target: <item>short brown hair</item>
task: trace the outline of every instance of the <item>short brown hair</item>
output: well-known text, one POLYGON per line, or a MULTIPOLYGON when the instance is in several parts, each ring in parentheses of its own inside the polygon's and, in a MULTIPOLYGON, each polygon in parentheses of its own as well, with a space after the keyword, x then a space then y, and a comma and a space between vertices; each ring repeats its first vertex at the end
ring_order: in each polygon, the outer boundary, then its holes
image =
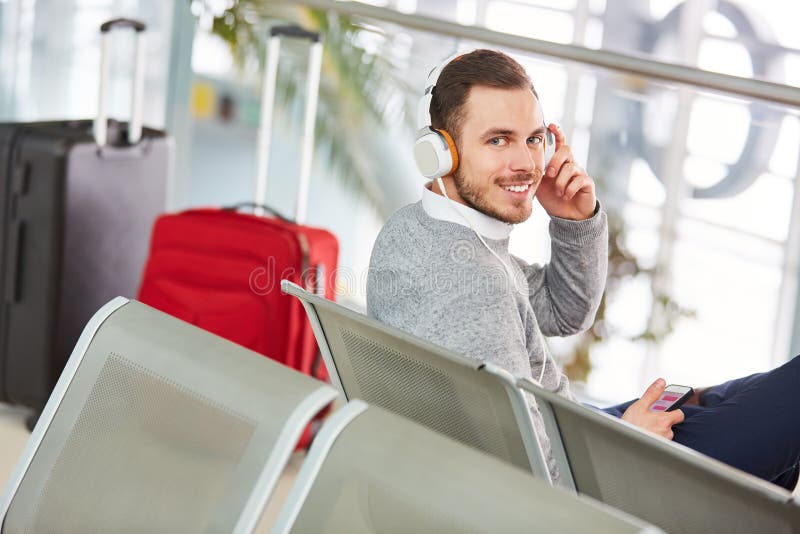
POLYGON ((538 100, 538 95, 529 76, 521 65, 511 57, 501 52, 487 49, 479 49, 458 57, 445 66, 441 72, 434 88, 430 107, 431 125, 434 129, 445 129, 457 142, 460 135, 465 113, 464 108, 471 89, 474 85, 511 89, 530 89, 538 100))

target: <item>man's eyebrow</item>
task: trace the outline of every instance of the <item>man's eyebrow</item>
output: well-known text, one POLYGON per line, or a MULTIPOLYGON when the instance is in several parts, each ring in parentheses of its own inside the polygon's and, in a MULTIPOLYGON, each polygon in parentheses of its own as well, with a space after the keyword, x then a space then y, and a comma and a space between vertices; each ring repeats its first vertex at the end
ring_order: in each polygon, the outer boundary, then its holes
MULTIPOLYGON (((497 136, 513 136, 516 132, 513 130, 505 128, 491 128, 483 133, 481 137, 483 139, 489 138, 497 136)), ((548 129, 543 125, 531 132, 531 135, 537 135, 542 134, 548 129)))
POLYGON ((503 128, 491 128, 482 134, 481 138, 488 138, 496 136, 510 136, 515 134, 514 130, 503 128))

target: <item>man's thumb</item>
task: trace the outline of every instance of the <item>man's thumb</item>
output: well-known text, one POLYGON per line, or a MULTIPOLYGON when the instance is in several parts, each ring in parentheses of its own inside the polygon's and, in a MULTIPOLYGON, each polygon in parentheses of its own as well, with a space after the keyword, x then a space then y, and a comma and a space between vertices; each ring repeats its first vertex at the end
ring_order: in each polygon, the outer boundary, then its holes
POLYGON ((665 390, 666 384, 663 379, 659 378, 654 382, 650 385, 642 397, 642 400, 646 402, 648 406, 656 401, 663 392, 665 390))

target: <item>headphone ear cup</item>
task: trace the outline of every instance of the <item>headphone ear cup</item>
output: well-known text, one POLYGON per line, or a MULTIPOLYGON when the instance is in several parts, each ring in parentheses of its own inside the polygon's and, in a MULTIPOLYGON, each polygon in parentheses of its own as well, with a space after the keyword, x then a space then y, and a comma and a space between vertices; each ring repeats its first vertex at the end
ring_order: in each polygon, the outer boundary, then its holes
POLYGON ((555 134, 551 130, 547 129, 545 135, 545 155, 544 159, 545 167, 548 165, 555 152, 555 134))
POLYGON ((453 173, 458 165, 458 156, 453 140, 446 131, 427 128, 421 132, 414 146, 414 158, 420 172, 428 179, 435 179, 453 173))
POLYGON ((437 132, 430 130, 418 138, 413 148, 414 158, 418 168, 422 175, 429 179, 434 179, 445 175, 449 172, 453 165, 452 157, 441 135, 437 132))

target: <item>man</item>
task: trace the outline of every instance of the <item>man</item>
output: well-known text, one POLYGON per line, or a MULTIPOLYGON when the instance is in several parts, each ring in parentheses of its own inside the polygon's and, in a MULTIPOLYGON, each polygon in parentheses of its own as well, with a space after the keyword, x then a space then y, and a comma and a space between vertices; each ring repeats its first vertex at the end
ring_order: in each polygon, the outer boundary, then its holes
MULTIPOLYGON (((577 164, 559 126, 545 124, 537 93, 523 68, 507 55, 491 50, 477 50, 448 62, 432 77, 430 93, 422 100, 421 127, 427 118, 432 129, 422 130, 415 151, 421 171, 432 180, 425 185, 421 201, 398 210, 387 222, 376 241, 371 260, 367 292, 368 313, 375 318, 457 352, 501 366, 515 375, 531 377, 544 387, 574 401, 568 381, 550 354, 542 336, 574 335, 591 325, 603 291, 607 267, 607 220, 596 198, 593 179, 577 164), (508 237, 515 224, 525 221, 531 214, 534 194, 550 217, 551 261, 547 266, 528 265, 508 253, 508 237), (554 154, 546 161, 548 129, 554 138, 554 154)), ((796 484, 800 457, 800 425, 790 409, 772 419, 752 417, 788 401, 779 397, 800 385, 800 358, 775 371, 712 388, 690 402, 691 417, 684 422, 684 410, 651 413, 648 409, 664 390, 665 382, 659 379, 650 386, 641 399, 606 410, 639 427, 684 444, 790 489, 796 484), (760 438, 741 443, 754 433, 760 438)), ((554 480, 559 478, 538 408, 531 406, 535 429, 544 448, 554 480)))

